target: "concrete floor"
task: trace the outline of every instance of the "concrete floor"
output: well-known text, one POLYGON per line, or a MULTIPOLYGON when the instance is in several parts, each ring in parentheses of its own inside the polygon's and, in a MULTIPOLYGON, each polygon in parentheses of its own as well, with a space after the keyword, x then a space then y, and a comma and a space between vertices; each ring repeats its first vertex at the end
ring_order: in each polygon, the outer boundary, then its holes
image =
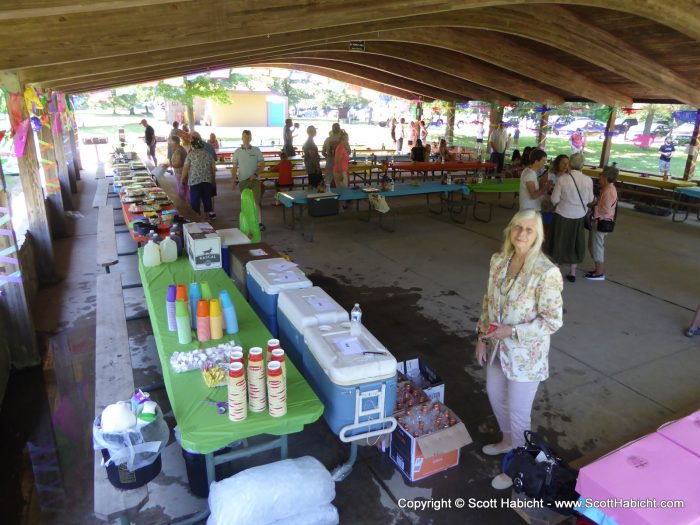
MULTIPOLYGON (((351 211, 318 221, 313 244, 282 226, 280 209, 270 207, 272 192, 265 196, 264 221, 268 227, 263 239, 292 257, 312 279, 349 310, 356 301, 363 307, 363 322, 399 360, 420 355, 446 380, 445 402, 461 417, 475 442, 462 450, 459 466, 415 484, 408 483, 384 454, 365 446, 351 475, 337 486, 336 504, 343 524, 439 524, 462 523, 515 524, 523 522, 512 510, 472 510, 409 511, 398 508, 399 498, 490 498, 499 495, 490 488, 490 478, 499 471, 500 461, 482 455, 479 448, 499 436, 484 389, 484 371, 473 364, 474 328, 480 309, 491 254, 499 247, 502 230, 514 212, 496 208, 492 222, 455 224, 446 217, 428 214, 423 199, 401 199, 390 204, 399 209, 395 234, 359 221, 351 211)), ((616 232, 608 238, 608 281, 600 282, 577 281, 564 287, 565 325, 552 339, 550 379, 542 384, 534 404, 533 424, 567 460, 603 453, 652 430, 675 415, 700 406, 700 340, 689 340, 682 335, 700 296, 696 267, 700 254, 700 225, 694 218, 682 225, 622 208, 616 232)), ((11 523, 92 524, 92 459, 90 436, 94 402, 95 280, 98 270, 94 262, 96 210, 90 208, 94 191, 94 160, 87 156, 76 205, 85 217, 71 221, 71 237, 56 241, 57 264, 64 281, 41 291, 37 323, 49 346, 43 369, 14 374, 0 418, 3 445, 13 474, 2 481, 3 508, 10 509, 11 523), (49 460, 29 451, 27 443, 43 446, 56 465, 39 473, 37 467, 49 460)), ((190 495, 178 446, 171 443, 164 453, 163 472, 150 486, 151 498, 137 523, 159 524, 200 509, 205 502, 190 495)), ((312 453, 330 469, 345 460, 348 451, 321 420, 290 437, 290 457, 312 453)), ((148 319, 129 322, 135 381, 138 386, 157 382, 161 374, 148 319)), ((220 172, 217 228, 237 226, 239 194, 231 192, 226 172, 220 172)), ((143 293, 137 289, 124 292, 128 316, 144 312, 143 293)), ((134 256, 121 258, 116 270, 122 272, 125 284, 139 281, 134 256)), ((120 252, 134 248, 128 236, 119 235, 120 252)), ((170 187, 173 179, 166 177, 162 185, 170 187)))

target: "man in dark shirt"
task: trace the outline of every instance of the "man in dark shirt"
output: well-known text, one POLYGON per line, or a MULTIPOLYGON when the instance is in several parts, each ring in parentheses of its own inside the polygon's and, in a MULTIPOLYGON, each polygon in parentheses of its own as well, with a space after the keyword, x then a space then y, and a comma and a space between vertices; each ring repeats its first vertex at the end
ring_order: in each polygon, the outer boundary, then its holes
POLYGON ((669 175, 670 167, 671 156, 675 150, 671 137, 666 137, 664 144, 659 148, 660 155, 659 164, 659 170, 664 180, 667 180, 669 175))
POLYGON ((156 140, 155 133, 153 127, 149 125, 146 119, 142 119, 140 123, 144 126, 145 130, 144 140, 147 146, 147 157, 152 160, 154 166, 158 166, 156 155, 156 140))
POLYGON ((425 149, 422 143, 422 139, 417 139, 416 144, 411 150, 411 160, 415 162, 425 162, 425 149))

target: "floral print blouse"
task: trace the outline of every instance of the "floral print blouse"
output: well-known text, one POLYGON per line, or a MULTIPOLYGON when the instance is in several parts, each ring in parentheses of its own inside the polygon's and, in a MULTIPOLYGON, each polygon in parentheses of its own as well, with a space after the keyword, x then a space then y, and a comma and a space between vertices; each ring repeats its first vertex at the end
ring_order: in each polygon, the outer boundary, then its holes
POLYGON ((542 253, 537 260, 529 276, 522 272, 509 282, 505 282, 510 257, 498 252, 491 258, 487 292, 483 299, 482 312, 477 328, 480 333, 485 333, 491 323, 497 322, 514 326, 514 336, 509 338, 489 341, 489 364, 498 356, 504 373, 509 380, 518 381, 542 381, 548 378, 549 374, 548 356, 550 344, 550 336, 563 325, 562 316, 563 303, 561 294, 563 286, 562 276, 558 268, 542 253))

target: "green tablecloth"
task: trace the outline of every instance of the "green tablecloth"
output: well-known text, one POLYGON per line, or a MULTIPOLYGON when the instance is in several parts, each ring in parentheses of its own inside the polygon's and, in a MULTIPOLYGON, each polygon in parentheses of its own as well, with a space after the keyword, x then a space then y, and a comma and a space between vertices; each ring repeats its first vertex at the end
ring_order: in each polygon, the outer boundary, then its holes
POLYGON ((205 454, 218 450, 236 440, 263 434, 282 435, 301 431, 305 425, 315 421, 323 414, 323 406, 314 392, 289 359, 286 365, 288 381, 288 412, 284 417, 271 418, 267 412, 259 413, 248 412, 248 418, 241 422, 230 422, 227 415, 218 415, 214 404, 204 402, 207 397, 226 402, 228 390, 224 387, 209 389, 198 370, 182 373, 175 373, 170 366, 170 357, 173 352, 212 346, 235 339, 246 351, 253 346, 265 347, 271 335, 222 269, 194 271, 187 258, 180 258, 176 262, 153 267, 142 266, 142 248, 139 252, 139 269, 157 348, 163 371, 164 382, 181 435, 183 448, 205 454), (240 331, 233 336, 225 336, 223 340, 200 343, 194 339, 190 345, 179 345, 176 333, 168 330, 165 301, 168 284, 185 284, 189 290, 189 283, 195 281, 208 281, 214 295, 226 289, 233 300, 237 315, 240 331))
POLYGON ((514 193, 519 192, 520 184, 520 178, 507 178, 500 182, 489 179, 482 183, 467 184, 472 193, 514 193))

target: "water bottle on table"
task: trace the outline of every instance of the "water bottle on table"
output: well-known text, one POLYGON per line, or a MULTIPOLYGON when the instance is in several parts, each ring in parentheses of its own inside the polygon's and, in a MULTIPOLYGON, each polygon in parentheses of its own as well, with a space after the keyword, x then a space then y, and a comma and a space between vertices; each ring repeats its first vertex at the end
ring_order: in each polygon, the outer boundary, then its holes
POLYGON ((356 302, 351 312, 351 321, 350 332, 351 336, 356 337, 361 334, 361 326, 362 312, 360 306, 356 302))

